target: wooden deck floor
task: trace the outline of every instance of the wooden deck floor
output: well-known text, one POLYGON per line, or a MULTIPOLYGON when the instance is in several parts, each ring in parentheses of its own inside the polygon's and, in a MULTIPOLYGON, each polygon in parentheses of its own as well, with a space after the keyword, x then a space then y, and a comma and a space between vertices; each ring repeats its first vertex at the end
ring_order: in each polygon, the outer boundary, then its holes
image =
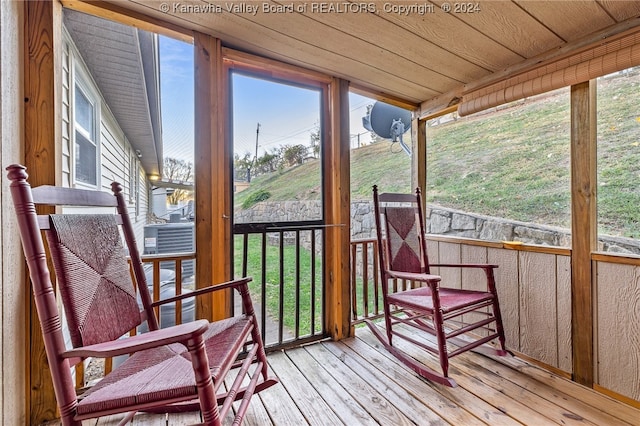
MULTIPOLYGON (((640 411, 532 365, 518 358, 489 358, 476 354, 464 354, 452 360, 450 374, 459 384, 457 388, 448 388, 423 381, 392 357, 378 343, 367 328, 357 329, 357 337, 338 342, 322 342, 269 355, 270 367, 282 382, 253 398, 249 412, 245 418, 245 425, 407 425, 551 425, 640 425, 640 411)), ((135 416, 132 425, 177 425, 192 424, 201 420, 198 413, 164 416, 140 414, 135 416)), ((89 425, 116 425, 122 415, 83 423, 89 425)), ((402 347, 414 356, 422 358, 425 363, 435 366, 436 358, 402 347)))

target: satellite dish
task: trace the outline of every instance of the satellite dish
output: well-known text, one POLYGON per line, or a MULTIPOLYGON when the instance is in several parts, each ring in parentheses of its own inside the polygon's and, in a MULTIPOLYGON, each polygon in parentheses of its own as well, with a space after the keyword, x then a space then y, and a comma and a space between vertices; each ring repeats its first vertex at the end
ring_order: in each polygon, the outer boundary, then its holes
POLYGON ((404 151, 411 156, 411 149, 403 142, 402 135, 411 128, 411 112, 405 109, 381 102, 376 102, 371 109, 368 115, 362 118, 365 129, 372 131, 377 135, 385 139, 390 139, 394 142, 399 142, 404 151))

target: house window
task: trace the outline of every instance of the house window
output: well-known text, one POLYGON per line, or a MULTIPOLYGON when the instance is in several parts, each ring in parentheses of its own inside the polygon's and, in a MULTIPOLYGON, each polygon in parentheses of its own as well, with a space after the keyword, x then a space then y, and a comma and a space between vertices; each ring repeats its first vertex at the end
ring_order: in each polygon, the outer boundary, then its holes
POLYGON ((95 186, 97 186, 98 163, 97 158, 98 152, 96 138, 96 108, 95 104, 78 83, 75 84, 74 107, 74 127, 75 141, 74 146, 75 182, 95 186))

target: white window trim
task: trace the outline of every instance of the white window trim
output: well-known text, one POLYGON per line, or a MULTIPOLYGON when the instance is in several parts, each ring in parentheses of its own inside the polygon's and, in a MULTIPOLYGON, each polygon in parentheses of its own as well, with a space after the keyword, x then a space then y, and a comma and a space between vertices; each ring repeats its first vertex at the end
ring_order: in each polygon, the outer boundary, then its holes
POLYGON ((136 220, 139 215, 140 207, 140 185, 141 181, 140 177, 141 169, 141 165, 135 151, 131 149, 129 157, 130 160, 129 165, 129 204, 134 206, 135 215, 136 220))
POLYGON ((129 204, 134 204, 136 191, 134 178, 137 171, 137 158, 134 150, 129 143, 128 139, 127 142, 129 144, 128 151, 128 189, 127 187, 128 193, 129 204))
POLYGON ((81 187, 94 189, 101 187, 101 136, 100 132, 101 124, 101 98, 97 90, 93 87, 91 79, 77 59, 75 55, 70 55, 72 60, 70 90, 70 120, 71 126, 70 143, 71 179, 73 187, 81 187), (77 86, 93 106, 94 116, 93 130, 95 137, 94 143, 96 147, 96 184, 94 185, 76 180, 76 130, 84 131, 76 127, 76 110, 75 99, 77 86))
POLYGON ((140 175, 141 177, 141 165, 138 159, 136 157, 135 164, 135 175, 134 179, 135 185, 135 196, 134 194, 135 202, 135 216, 137 221, 140 215, 141 205, 140 199, 141 193, 141 189, 140 191, 142 181, 140 175))

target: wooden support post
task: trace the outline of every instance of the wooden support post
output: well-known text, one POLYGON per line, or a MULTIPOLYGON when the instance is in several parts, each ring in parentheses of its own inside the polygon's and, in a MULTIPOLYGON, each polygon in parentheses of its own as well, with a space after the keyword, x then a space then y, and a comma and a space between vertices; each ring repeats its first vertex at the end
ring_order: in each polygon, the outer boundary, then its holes
MULTIPOLYGON (((195 94, 195 222, 196 244, 196 289, 230 280, 232 244, 231 239, 231 151, 227 141, 228 124, 226 111, 228 102, 225 83, 221 41, 206 34, 194 32, 195 94)), ((211 320, 223 319, 231 314, 231 300, 229 292, 217 292, 212 296, 199 297, 196 306, 196 317, 211 320)))
MULTIPOLYGON (((25 47, 24 64, 24 159, 31 186, 60 184, 61 148, 59 142, 61 138, 61 97, 59 92, 61 63, 60 58, 62 10, 60 5, 56 0, 24 2, 25 47)), ((38 424, 57 418, 56 402, 40 326, 31 290, 26 293, 26 307, 27 317, 25 322, 29 338, 27 345, 27 388, 26 392, 27 406, 30 412, 29 424, 38 424)), ((52 208, 45 209, 39 208, 38 213, 55 212, 52 208)), ((30 288, 30 283, 27 277, 26 285, 30 288)))
POLYGON ((595 80, 571 86, 571 190, 572 242, 571 265, 572 336, 573 376, 575 381, 589 387, 593 386, 594 376, 593 353, 593 324, 592 267, 591 254, 597 247, 596 182, 596 88, 595 80))
POLYGON ((412 121, 412 167, 412 179, 411 190, 413 191, 417 187, 419 187, 423 195, 423 201, 425 205, 421 206, 426 213, 426 200, 427 162, 427 150, 426 127, 427 121, 414 118, 412 121))
POLYGON ((324 275, 326 283, 325 301, 326 311, 326 327, 333 339, 338 340, 352 335, 350 316, 350 189, 350 154, 348 81, 340 79, 334 79, 330 86, 328 112, 326 107, 324 116, 329 118, 329 123, 325 123, 325 134, 323 138, 324 210, 327 227, 325 240, 326 246, 325 252, 324 275))

